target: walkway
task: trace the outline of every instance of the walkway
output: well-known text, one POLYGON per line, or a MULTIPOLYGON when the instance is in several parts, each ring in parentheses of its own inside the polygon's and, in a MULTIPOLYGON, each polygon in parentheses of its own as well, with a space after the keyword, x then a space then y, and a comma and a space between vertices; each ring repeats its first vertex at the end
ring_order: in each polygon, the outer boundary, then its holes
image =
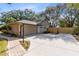
POLYGON ((8 37, 0 35, 0 37, 5 38, 9 39, 8 40, 8 41, 7 51, 6 52, 8 56, 21 56, 25 54, 25 50, 20 44, 19 42, 20 38, 18 41, 18 38, 8 37))

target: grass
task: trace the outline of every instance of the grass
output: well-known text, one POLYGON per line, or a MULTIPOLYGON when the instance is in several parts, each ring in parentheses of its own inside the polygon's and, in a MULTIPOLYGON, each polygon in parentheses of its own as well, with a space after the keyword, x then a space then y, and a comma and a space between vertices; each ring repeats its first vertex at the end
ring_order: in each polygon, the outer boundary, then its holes
POLYGON ((24 49, 28 50, 28 49, 30 46, 30 41, 24 41, 24 44, 23 41, 20 41, 20 43, 23 47, 24 49))
POLYGON ((1 38, 0 39, 0 56, 5 56, 6 55, 6 51, 5 51, 7 47, 8 42, 7 39, 1 38))

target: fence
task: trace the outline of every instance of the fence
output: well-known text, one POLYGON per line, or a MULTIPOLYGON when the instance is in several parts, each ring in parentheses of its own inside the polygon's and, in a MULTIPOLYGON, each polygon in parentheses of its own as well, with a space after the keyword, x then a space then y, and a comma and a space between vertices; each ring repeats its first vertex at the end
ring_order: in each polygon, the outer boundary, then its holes
POLYGON ((73 34, 74 30, 74 28, 65 27, 63 28, 54 28, 50 27, 49 29, 48 27, 48 32, 51 33, 64 33, 73 34))

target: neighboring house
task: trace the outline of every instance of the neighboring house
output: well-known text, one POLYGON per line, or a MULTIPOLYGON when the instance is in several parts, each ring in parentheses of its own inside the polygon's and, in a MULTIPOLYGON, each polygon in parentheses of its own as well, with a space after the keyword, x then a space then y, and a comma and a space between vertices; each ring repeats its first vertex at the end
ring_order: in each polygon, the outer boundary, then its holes
POLYGON ((19 20, 21 21, 17 21, 12 23, 10 23, 11 31, 11 32, 18 35, 19 36, 23 36, 23 28, 24 30, 24 35, 34 34, 41 33, 45 32, 49 26, 48 22, 43 20, 44 21, 34 22, 36 21, 23 20, 19 20), (24 25, 23 26, 23 24, 24 24, 24 25))

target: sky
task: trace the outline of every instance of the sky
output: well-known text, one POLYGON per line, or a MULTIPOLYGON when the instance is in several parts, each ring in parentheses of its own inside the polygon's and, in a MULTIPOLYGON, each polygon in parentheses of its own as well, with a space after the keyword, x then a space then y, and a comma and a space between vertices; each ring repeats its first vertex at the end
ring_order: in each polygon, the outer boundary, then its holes
POLYGON ((0 12, 4 12, 12 10, 18 10, 18 9, 22 10, 26 9, 30 9, 36 13, 38 13, 44 11, 46 7, 51 6, 56 6, 58 4, 56 3, 14 3, 10 4, 4 3, 0 3, 0 12))

